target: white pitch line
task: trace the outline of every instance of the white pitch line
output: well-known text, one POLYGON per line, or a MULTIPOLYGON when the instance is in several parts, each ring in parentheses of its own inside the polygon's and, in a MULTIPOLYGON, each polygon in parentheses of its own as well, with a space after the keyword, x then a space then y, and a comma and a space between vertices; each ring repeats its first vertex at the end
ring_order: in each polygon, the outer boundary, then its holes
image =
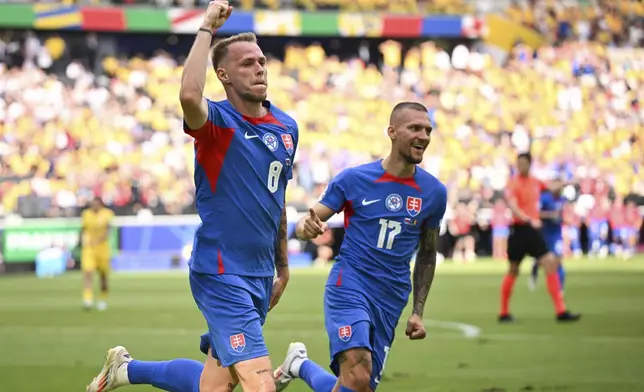
POLYGON ((452 330, 460 331, 465 338, 471 339, 481 337, 482 329, 474 325, 451 321, 431 320, 426 320, 424 323, 426 327, 431 327, 452 330))

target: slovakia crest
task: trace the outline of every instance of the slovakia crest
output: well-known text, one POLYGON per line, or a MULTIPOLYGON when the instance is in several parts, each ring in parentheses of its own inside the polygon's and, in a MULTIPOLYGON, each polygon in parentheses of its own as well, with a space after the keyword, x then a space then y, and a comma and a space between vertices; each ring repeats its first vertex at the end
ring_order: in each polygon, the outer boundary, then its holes
POLYGON ((262 139, 265 145, 273 152, 277 151, 278 145, 278 141, 276 137, 276 136, 271 133, 265 133, 262 139))
POLYGON ((290 134, 282 134, 281 137, 286 150, 289 154, 293 154, 294 149, 294 145, 292 137, 290 134))
POLYGON ((387 197, 386 202, 386 206, 390 211, 394 212, 399 211, 402 207, 402 202, 403 204, 402 198, 400 195, 396 194, 392 194, 387 197))
POLYGON ((412 217, 416 217, 421 211, 422 207, 422 199, 420 198, 408 196, 406 205, 407 211, 412 217))
POLYGON ((229 338, 232 349, 237 352, 242 352, 244 349, 246 345, 245 340, 245 335, 242 333, 238 334, 232 335, 229 338))
POLYGON ((352 327, 349 325, 345 326, 343 326, 338 329, 338 335, 340 339, 344 342, 348 342, 351 339, 352 335, 352 327))

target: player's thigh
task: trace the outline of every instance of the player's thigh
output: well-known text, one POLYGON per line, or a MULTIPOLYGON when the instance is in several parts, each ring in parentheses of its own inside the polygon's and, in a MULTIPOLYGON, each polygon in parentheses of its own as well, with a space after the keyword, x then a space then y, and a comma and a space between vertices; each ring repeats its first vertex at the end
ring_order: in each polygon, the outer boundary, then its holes
POLYGON ((401 314, 395 315, 389 314, 379 309, 373 309, 374 316, 373 319, 373 328, 371 333, 372 339, 372 372, 370 380, 370 388, 375 391, 378 386, 385 371, 388 357, 395 338, 395 331, 401 314))
POLYGON ((106 274, 110 273, 111 265, 111 256, 108 250, 105 252, 101 252, 95 255, 96 263, 97 270, 101 273, 106 274))
POLYGON ((97 268, 97 261, 94 255, 96 254, 89 249, 83 249, 81 252, 81 270, 84 272, 94 272, 97 268))
POLYGON ((365 297, 360 293, 356 291, 334 286, 326 286, 324 300, 325 318, 325 326, 329 341, 331 368, 337 376, 341 373, 338 360, 338 354, 353 349, 365 349, 371 352, 371 338, 372 326, 369 305, 365 297))
POLYGON ((233 365, 234 371, 244 391, 263 392, 275 392, 275 383, 273 375, 273 369, 271 361, 268 355, 238 362, 233 365))
POLYGON ((268 356, 268 352, 262 335, 263 309, 258 309, 252 291, 245 282, 245 278, 233 275, 217 275, 201 274, 190 270, 190 283, 193 296, 208 325, 208 333, 202 336, 200 350, 205 353, 212 349, 212 356, 220 361, 223 367, 229 367, 239 362, 268 356))
POLYGON ((526 244, 528 236, 526 230, 526 226, 514 225, 510 230, 508 238, 507 252, 508 256, 508 260, 512 263, 518 264, 524 259, 527 253, 527 249, 526 244))
POLYGON ((228 368, 222 367, 220 361, 214 358, 210 351, 204 364, 204 369, 200 377, 199 392, 232 392, 239 382, 236 376, 233 368, 228 368))

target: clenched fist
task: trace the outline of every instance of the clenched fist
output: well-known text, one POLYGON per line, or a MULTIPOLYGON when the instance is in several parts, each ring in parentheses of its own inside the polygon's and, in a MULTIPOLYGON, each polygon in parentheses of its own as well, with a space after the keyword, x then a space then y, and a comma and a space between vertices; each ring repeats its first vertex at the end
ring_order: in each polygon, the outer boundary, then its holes
POLYGON ((207 28, 211 30, 215 30, 221 27, 225 22, 231 14, 233 9, 229 4, 228 0, 216 0, 210 2, 207 9, 205 14, 203 23, 203 27, 207 28))

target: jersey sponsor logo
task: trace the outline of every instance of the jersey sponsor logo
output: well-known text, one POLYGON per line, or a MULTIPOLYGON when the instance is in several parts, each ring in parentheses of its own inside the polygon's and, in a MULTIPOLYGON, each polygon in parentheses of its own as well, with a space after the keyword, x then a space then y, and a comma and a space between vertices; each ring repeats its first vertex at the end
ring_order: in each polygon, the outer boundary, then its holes
POLYGON ((380 199, 370 200, 368 201, 365 199, 362 200, 362 204, 363 206, 367 206, 369 205, 377 202, 381 200, 380 199))
POLYGON ((237 352, 242 352, 244 349, 246 345, 245 339, 245 335, 242 333, 238 334, 232 335, 229 338, 232 349, 237 352))
POLYGON ((387 197, 386 202, 386 206, 390 211, 395 212, 399 211, 402 207, 403 201, 402 203, 402 198, 400 195, 396 194, 392 194, 387 197))
POLYGON ((292 154, 294 150, 294 145, 292 137, 290 134, 282 134, 281 136, 284 146, 289 154, 292 154))
POLYGON ((348 342, 351 338, 352 334, 352 327, 349 325, 345 326, 343 326, 338 329, 338 335, 340 339, 344 342, 348 342))
POLYGON ((265 145, 273 152, 275 152, 278 148, 278 141, 276 137, 271 133, 266 133, 263 137, 262 139, 265 145))
POLYGON ((422 207, 422 199, 416 197, 408 196, 406 205, 407 211, 412 217, 416 217, 421 211, 422 207))
POLYGON ((250 134, 247 132, 246 131, 244 135, 245 139, 249 140, 254 138, 258 138, 258 135, 254 135, 250 134))

